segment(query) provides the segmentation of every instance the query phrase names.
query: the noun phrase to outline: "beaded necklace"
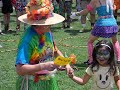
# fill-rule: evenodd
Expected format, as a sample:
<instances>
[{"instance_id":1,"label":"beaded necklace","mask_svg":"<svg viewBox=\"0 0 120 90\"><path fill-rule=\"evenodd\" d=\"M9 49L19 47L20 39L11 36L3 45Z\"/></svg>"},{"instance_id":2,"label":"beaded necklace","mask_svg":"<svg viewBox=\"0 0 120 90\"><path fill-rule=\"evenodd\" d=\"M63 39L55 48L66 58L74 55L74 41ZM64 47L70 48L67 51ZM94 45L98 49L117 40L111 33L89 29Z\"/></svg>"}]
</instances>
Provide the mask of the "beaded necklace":
<instances>
[{"instance_id":1,"label":"beaded necklace","mask_svg":"<svg viewBox=\"0 0 120 90\"><path fill-rule=\"evenodd\" d=\"M39 38L39 42L38 46L35 47L32 54L31 59L31 64L39 63L40 58L41 58L46 55L46 50L49 48L54 49L53 46L53 41L52 36L50 32L46 32L48 33L42 34Z\"/></svg>"},{"instance_id":2,"label":"beaded necklace","mask_svg":"<svg viewBox=\"0 0 120 90\"><path fill-rule=\"evenodd\" d=\"M42 47L46 44L45 43L46 38L44 34L43 34L40 39L39 49L40 48L44 48Z\"/></svg>"}]
</instances>

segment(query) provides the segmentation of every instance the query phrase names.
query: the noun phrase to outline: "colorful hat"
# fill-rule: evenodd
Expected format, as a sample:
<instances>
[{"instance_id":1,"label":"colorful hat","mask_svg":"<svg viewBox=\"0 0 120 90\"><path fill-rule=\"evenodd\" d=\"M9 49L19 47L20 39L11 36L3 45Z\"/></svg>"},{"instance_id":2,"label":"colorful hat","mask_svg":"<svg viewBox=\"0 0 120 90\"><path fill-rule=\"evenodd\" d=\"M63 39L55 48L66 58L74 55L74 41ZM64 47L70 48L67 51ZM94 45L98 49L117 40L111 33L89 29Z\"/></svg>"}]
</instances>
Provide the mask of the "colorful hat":
<instances>
[{"instance_id":1,"label":"colorful hat","mask_svg":"<svg viewBox=\"0 0 120 90\"><path fill-rule=\"evenodd\" d=\"M62 16L58 14L54 13L53 14L53 9L54 9L52 4L50 0L29 0L31 1L27 4L26 9L27 14L21 15L22 16L18 17L18 20L24 23L26 23L32 25L51 25L59 23L65 20L66 19Z\"/></svg>"}]
</instances>

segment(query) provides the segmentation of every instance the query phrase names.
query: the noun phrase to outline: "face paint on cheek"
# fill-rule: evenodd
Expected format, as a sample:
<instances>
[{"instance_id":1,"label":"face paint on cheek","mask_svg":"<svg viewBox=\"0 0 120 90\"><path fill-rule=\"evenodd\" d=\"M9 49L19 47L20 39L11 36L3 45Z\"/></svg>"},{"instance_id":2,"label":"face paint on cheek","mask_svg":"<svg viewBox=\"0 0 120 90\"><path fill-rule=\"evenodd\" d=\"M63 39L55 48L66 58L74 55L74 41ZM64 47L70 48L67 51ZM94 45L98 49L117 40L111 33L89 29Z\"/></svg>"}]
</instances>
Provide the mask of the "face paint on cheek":
<instances>
[{"instance_id":1,"label":"face paint on cheek","mask_svg":"<svg viewBox=\"0 0 120 90\"><path fill-rule=\"evenodd\" d=\"M110 57L110 52L105 50L103 51L98 51L97 55L96 53L96 58L102 60L108 60Z\"/></svg>"}]
</instances>

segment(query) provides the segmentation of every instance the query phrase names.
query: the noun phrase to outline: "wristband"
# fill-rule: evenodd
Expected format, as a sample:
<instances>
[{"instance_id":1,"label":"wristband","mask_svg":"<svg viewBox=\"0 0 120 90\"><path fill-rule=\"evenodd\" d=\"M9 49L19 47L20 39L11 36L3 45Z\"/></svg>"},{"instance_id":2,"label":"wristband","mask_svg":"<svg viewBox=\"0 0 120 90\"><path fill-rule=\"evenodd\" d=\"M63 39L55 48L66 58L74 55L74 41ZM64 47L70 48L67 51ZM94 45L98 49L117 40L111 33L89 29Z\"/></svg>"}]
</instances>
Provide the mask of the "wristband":
<instances>
[{"instance_id":1,"label":"wristband","mask_svg":"<svg viewBox=\"0 0 120 90\"><path fill-rule=\"evenodd\" d=\"M40 70L44 70L44 68L45 68L43 63L39 63Z\"/></svg>"}]
</instances>

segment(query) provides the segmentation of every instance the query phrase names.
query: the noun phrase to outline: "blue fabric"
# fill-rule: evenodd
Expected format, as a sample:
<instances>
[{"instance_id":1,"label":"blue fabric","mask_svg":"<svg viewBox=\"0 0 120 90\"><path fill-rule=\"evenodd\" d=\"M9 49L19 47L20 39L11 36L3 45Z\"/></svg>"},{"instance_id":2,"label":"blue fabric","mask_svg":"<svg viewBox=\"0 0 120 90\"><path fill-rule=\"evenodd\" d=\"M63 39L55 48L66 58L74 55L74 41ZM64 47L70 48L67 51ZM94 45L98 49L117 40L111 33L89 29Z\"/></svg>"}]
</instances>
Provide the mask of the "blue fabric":
<instances>
[{"instance_id":1,"label":"blue fabric","mask_svg":"<svg viewBox=\"0 0 120 90\"><path fill-rule=\"evenodd\" d=\"M113 10L109 9L109 12L106 11L106 7L107 9L106 5L102 5L102 6L96 8L98 16L99 16L112 15L113 15Z\"/></svg>"},{"instance_id":2,"label":"blue fabric","mask_svg":"<svg viewBox=\"0 0 120 90\"><path fill-rule=\"evenodd\" d=\"M98 16L98 21L97 19L96 25L99 26L110 26L115 25L113 26L117 25L116 21L113 15L113 10L109 9L109 12L106 11L106 6L101 6L97 8L96 8ZM111 17L109 18L99 18L101 16L108 16L106 15L111 15Z\"/></svg>"},{"instance_id":3,"label":"blue fabric","mask_svg":"<svg viewBox=\"0 0 120 90\"><path fill-rule=\"evenodd\" d=\"M41 35L37 34L37 33L34 29L33 27L29 27L26 31L26 32L23 36L21 40L18 48L18 52L16 62L16 64L36 64L40 62L51 61L53 60L53 47L54 49L53 41L53 37L51 32L47 32ZM41 37L44 37L45 41L43 43L43 38ZM41 45L44 44L43 47L40 47L40 45ZM41 40L42 38L42 41Z\"/></svg>"},{"instance_id":4,"label":"blue fabric","mask_svg":"<svg viewBox=\"0 0 120 90\"><path fill-rule=\"evenodd\" d=\"M101 19L102 18L98 19L95 25L100 26L112 26L115 25L113 26L117 25L115 18L111 18Z\"/></svg>"},{"instance_id":5,"label":"blue fabric","mask_svg":"<svg viewBox=\"0 0 120 90\"><path fill-rule=\"evenodd\" d=\"M107 12L107 7L104 5L101 6L96 8L98 16L98 20L97 20L93 29L91 33L93 36L106 38L110 38L116 35L119 29L116 21L113 14L113 10L109 9L109 12ZM102 18L105 17L107 18Z\"/></svg>"},{"instance_id":6,"label":"blue fabric","mask_svg":"<svg viewBox=\"0 0 120 90\"><path fill-rule=\"evenodd\" d=\"M29 44L33 36L37 35L37 34L33 28L31 27L29 27L24 35L21 40L19 44L17 57L16 60L16 64L29 64L29 51L30 47Z\"/></svg>"}]
</instances>

